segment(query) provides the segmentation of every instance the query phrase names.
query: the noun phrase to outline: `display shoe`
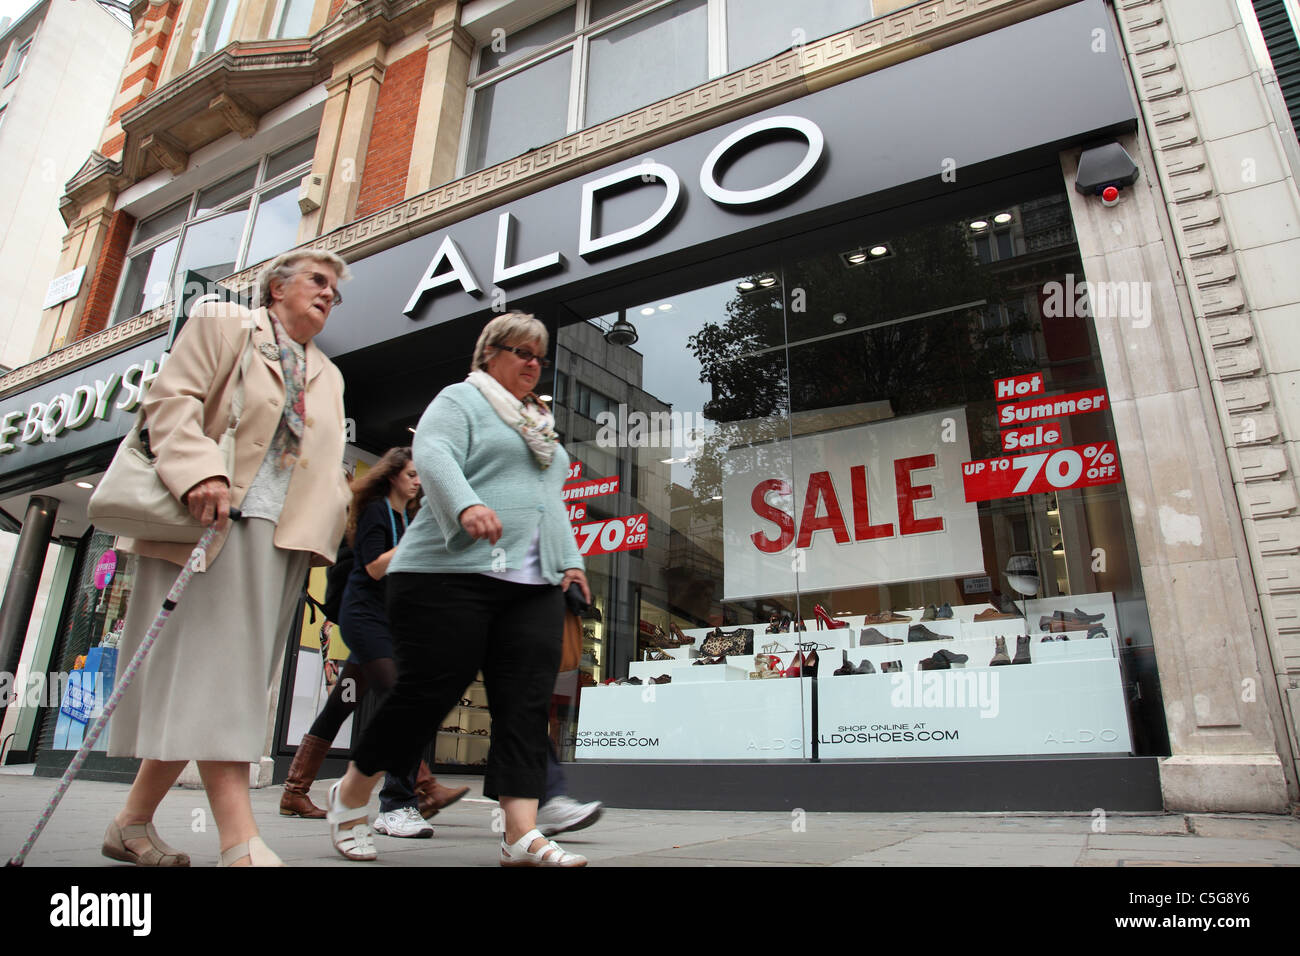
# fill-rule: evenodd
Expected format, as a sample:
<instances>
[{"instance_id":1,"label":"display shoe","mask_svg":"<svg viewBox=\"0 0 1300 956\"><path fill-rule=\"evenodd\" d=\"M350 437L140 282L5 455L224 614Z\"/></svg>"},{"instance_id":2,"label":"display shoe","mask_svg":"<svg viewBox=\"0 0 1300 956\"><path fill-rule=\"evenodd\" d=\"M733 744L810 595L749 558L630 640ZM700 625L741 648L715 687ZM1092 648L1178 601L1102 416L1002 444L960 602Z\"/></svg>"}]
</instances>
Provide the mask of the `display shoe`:
<instances>
[{"instance_id":1,"label":"display shoe","mask_svg":"<svg viewBox=\"0 0 1300 956\"><path fill-rule=\"evenodd\" d=\"M837 629L846 628L850 626L847 621L833 619L827 611L819 604L814 606L814 610L818 626L818 631L822 629L823 625L828 629Z\"/></svg>"},{"instance_id":2,"label":"display shoe","mask_svg":"<svg viewBox=\"0 0 1300 956\"><path fill-rule=\"evenodd\" d=\"M864 628L859 635L858 645L863 646L889 644L900 644L905 642L901 639L889 638L875 628Z\"/></svg>"},{"instance_id":3,"label":"display shoe","mask_svg":"<svg viewBox=\"0 0 1300 956\"><path fill-rule=\"evenodd\" d=\"M766 677L767 673L770 669L770 659L768 655L764 654L756 654L754 660L755 669L748 674L748 679L762 679Z\"/></svg>"},{"instance_id":4,"label":"display shoe","mask_svg":"<svg viewBox=\"0 0 1300 956\"><path fill-rule=\"evenodd\" d=\"M265 843L260 836L254 836L247 841L239 844L221 853L219 858L218 867L227 868L244 859L248 859L248 867L284 867L285 863Z\"/></svg>"},{"instance_id":5,"label":"display shoe","mask_svg":"<svg viewBox=\"0 0 1300 956\"><path fill-rule=\"evenodd\" d=\"M652 684L661 685L671 683L671 676L666 674L650 678L648 683Z\"/></svg>"},{"instance_id":6,"label":"display shoe","mask_svg":"<svg viewBox=\"0 0 1300 956\"><path fill-rule=\"evenodd\" d=\"M881 673L894 673L903 671L903 666L901 660L894 661L883 661L880 667Z\"/></svg>"},{"instance_id":7,"label":"display shoe","mask_svg":"<svg viewBox=\"0 0 1300 956\"><path fill-rule=\"evenodd\" d=\"M377 833L393 837L422 839L434 837L434 827L426 822L415 807L404 807L396 810L380 813L373 822L373 829Z\"/></svg>"},{"instance_id":8,"label":"display shoe","mask_svg":"<svg viewBox=\"0 0 1300 956\"><path fill-rule=\"evenodd\" d=\"M1087 633L1087 639L1103 638L1104 639L1109 637L1107 629L1099 625L1095 625L1090 627Z\"/></svg>"},{"instance_id":9,"label":"display shoe","mask_svg":"<svg viewBox=\"0 0 1300 956\"><path fill-rule=\"evenodd\" d=\"M859 664L858 664L854 671L857 674L872 674L876 673L876 669L870 660L865 659Z\"/></svg>"},{"instance_id":10,"label":"display shoe","mask_svg":"<svg viewBox=\"0 0 1300 956\"><path fill-rule=\"evenodd\" d=\"M953 618L954 613L950 603L945 603L943 606L936 608L935 620L949 620Z\"/></svg>"},{"instance_id":11,"label":"display shoe","mask_svg":"<svg viewBox=\"0 0 1300 956\"><path fill-rule=\"evenodd\" d=\"M989 608L974 615L973 621L978 622L1015 618L1019 617L1020 615L1001 612L993 608Z\"/></svg>"},{"instance_id":12,"label":"display shoe","mask_svg":"<svg viewBox=\"0 0 1300 956\"><path fill-rule=\"evenodd\" d=\"M923 622L934 621L937 616L937 609L933 606L926 606L920 619Z\"/></svg>"},{"instance_id":13,"label":"display shoe","mask_svg":"<svg viewBox=\"0 0 1300 956\"><path fill-rule=\"evenodd\" d=\"M864 620L864 624L883 624L910 621L909 617L895 613L891 610L886 610L878 613L865 616Z\"/></svg>"},{"instance_id":14,"label":"display shoe","mask_svg":"<svg viewBox=\"0 0 1300 956\"><path fill-rule=\"evenodd\" d=\"M713 657L706 656L698 658L691 663L695 666L711 665L724 663L725 658L721 656Z\"/></svg>"},{"instance_id":15,"label":"display shoe","mask_svg":"<svg viewBox=\"0 0 1300 956\"><path fill-rule=\"evenodd\" d=\"M771 634L780 633L780 627L777 615L773 612L765 632Z\"/></svg>"},{"instance_id":16,"label":"display shoe","mask_svg":"<svg viewBox=\"0 0 1300 956\"><path fill-rule=\"evenodd\" d=\"M651 647L647 649L644 656L644 661L668 661L676 659L672 655L668 655L663 649Z\"/></svg>"},{"instance_id":17,"label":"display shoe","mask_svg":"<svg viewBox=\"0 0 1300 956\"><path fill-rule=\"evenodd\" d=\"M1011 663L1016 664L1026 664L1031 663L1030 647L1031 643L1028 635L1022 635L1017 637L1017 645L1015 656Z\"/></svg>"},{"instance_id":18,"label":"display shoe","mask_svg":"<svg viewBox=\"0 0 1300 956\"><path fill-rule=\"evenodd\" d=\"M1105 616L1104 612L1097 614L1091 614L1084 612L1076 607L1073 611L1074 619L1091 623L1096 623L1101 621Z\"/></svg>"},{"instance_id":19,"label":"display shoe","mask_svg":"<svg viewBox=\"0 0 1300 956\"><path fill-rule=\"evenodd\" d=\"M818 673L819 663L819 657L816 649L806 653L803 660L801 676L808 677L816 677Z\"/></svg>"},{"instance_id":20,"label":"display shoe","mask_svg":"<svg viewBox=\"0 0 1300 956\"><path fill-rule=\"evenodd\" d=\"M953 652L945 648L937 650L932 656L933 660L945 662L949 667L953 664L965 664L968 659L968 655Z\"/></svg>"},{"instance_id":21,"label":"display shoe","mask_svg":"<svg viewBox=\"0 0 1300 956\"><path fill-rule=\"evenodd\" d=\"M849 662L847 654L847 650L842 650L842 666L838 668L833 672L833 676L838 676L851 675L855 673L854 665Z\"/></svg>"},{"instance_id":22,"label":"display shoe","mask_svg":"<svg viewBox=\"0 0 1300 956\"><path fill-rule=\"evenodd\" d=\"M1057 632L1081 630L1085 631L1095 624L1095 620L1076 617L1075 612L1056 611L1050 616L1040 616L1039 629L1045 631Z\"/></svg>"},{"instance_id":23,"label":"display shoe","mask_svg":"<svg viewBox=\"0 0 1300 956\"><path fill-rule=\"evenodd\" d=\"M997 636L995 643L995 653L993 657L990 661L990 666L1009 665L1011 660L1008 654L1004 636Z\"/></svg>"},{"instance_id":24,"label":"display shoe","mask_svg":"<svg viewBox=\"0 0 1300 956\"><path fill-rule=\"evenodd\" d=\"M151 822L132 824L122 827L112 820L106 830L101 850L103 857L147 867L190 867L191 861L187 854L166 844L159 835ZM142 850L132 849L126 845L126 841L144 839L149 845Z\"/></svg>"},{"instance_id":25,"label":"display shoe","mask_svg":"<svg viewBox=\"0 0 1300 956\"><path fill-rule=\"evenodd\" d=\"M285 780L279 808L280 815L310 819L325 819L325 811L316 807L308 797L308 792L331 745L331 741L307 733L301 740Z\"/></svg>"},{"instance_id":26,"label":"display shoe","mask_svg":"<svg viewBox=\"0 0 1300 956\"><path fill-rule=\"evenodd\" d=\"M910 642L944 640L953 639L951 635L937 633L920 624L909 626L907 641Z\"/></svg>"},{"instance_id":27,"label":"display shoe","mask_svg":"<svg viewBox=\"0 0 1300 956\"><path fill-rule=\"evenodd\" d=\"M685 635L679 627L675 623L670 621L669 627L675 639L682 645L693 645L695 642L695 638L690 636Z\"/></svg>"},{"instance_id":28,"label":"display shoe","mask_svg":"<svg viewBox=\"0 0 1300 956\"><path fill-rule=\"evenodd\" d=\"M584 829L593 825L599 820L603 812L603 808L600 802L581 803L567 796L557 796L548 800L537 809L536 825L543 835L549 837L560 833Z\"/></svg>"},{"instance_id":29,"label":"display shoe","mask_svg":"<svg viewBox=\"0 0 1300 956\"><path fill-rule=\"evenodd\" d=\"M440 811L459 801L470 791L468 785L454 788L445 786L439 783L424 760L421 760L416 775L415 787L420 815L426 820L430 819Z\"/></svg>"},{"instance_id":30,"label":"display shoe","mask_svg":"<svg viewBox=\"0 0 1300 956\"><path fill-rule=\"evenodd\" d=\"M803 653L797 651L794 655L790 664L786 666L783 677L798 678L802 676Z\"/></svg>"},{"instance_id":31,"label":"display shoe","mask_svg":"<svg viewBox=\"0 0 1300 956\"><path fill-rule=\"evenodd\" d=\"M792 623L792 631L797 632L807 632L806 624L801 619Z\"/></svg>"},{"instance_id":32,"label":"display shoe","mask_svg":"<svg viewBox=\"0 0 1300 956\"><path fill-rule=\"evenodd\" d=\"M918 662L918 670L925 671L943 669L949 669L950 665L932 657L923 659Z\"/></svg>"},{"instance_id":33,"label":"display shoe","mask_svg":"<svg viewBox=\"0 0 1300 956\"><path fill-rule=\"evenodd\" d=\"M785 647L776 641L770 641L762 646L761 653L771 655L781 653L788 653L789 649Z\"/></svg>"}]
</instances>

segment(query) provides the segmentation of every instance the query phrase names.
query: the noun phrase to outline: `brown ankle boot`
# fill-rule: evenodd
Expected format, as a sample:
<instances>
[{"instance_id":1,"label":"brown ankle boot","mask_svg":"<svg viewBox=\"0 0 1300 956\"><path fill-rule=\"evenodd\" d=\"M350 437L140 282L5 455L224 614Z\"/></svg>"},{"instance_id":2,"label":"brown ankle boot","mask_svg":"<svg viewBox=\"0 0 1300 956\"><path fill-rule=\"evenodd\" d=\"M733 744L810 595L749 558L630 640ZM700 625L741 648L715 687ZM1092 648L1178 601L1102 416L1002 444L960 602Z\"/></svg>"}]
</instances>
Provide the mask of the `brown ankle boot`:
<instances>
[{"instance_id":1,"label":"brown ankle boot","mask_svg":"<svg viewBox=\"0 0 1300 956\"><path fill-rule=\"evenodd\" d=\"M302 739L288 773L280 803L280 815L300 817L310 819L324 819L327 812L316 807L308 797L308 791L331 745L330 741L306 734Z\"/></svg>"},{"instance_id":2,"label":"brown ankle boot","mask_svg":"<svg viewBox=\"0 0 1300 956\"><path fill-rule=\"evenodd\" d=\"M459 800L469 791L469 787L449 788L438 783L427 764L422 760L418 769L415 787L419 805L419 811L424 819L429 819L443 809Z\"/></svg>"}]
</instances>

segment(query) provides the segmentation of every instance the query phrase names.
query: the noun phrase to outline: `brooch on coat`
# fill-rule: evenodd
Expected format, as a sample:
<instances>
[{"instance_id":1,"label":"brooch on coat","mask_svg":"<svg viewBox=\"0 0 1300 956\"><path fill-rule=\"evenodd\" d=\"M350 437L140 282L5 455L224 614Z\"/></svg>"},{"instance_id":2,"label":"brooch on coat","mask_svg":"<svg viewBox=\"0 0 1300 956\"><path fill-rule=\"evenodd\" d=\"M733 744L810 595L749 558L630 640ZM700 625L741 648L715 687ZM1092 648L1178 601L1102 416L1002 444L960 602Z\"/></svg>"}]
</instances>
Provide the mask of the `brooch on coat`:
<instances>
[{"instance_id":1,"label":"brooch on coat","mask_svg":"<svg viewBox=\"0 0 1300 956\"><path fill-rule=\"evenodd\" d=\"M279 346L272 343L263 342L258 345L258 349L268 360L275 361L281 359Z\"/></svg>"}]
</instances>

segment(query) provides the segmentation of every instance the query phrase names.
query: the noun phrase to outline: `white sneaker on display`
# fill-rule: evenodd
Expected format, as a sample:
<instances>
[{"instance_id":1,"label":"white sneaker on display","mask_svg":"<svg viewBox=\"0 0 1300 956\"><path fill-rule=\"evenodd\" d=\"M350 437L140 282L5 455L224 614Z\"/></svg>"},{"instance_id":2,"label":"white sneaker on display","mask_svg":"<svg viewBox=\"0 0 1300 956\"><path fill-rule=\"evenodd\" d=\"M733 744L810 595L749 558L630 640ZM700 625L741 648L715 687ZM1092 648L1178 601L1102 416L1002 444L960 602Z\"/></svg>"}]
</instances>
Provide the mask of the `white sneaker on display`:
<instances>
[{"instance_id":1,"label":"white sneaker on display","mask_svg":"<svg viewBox=\"0 0 1300 956\"><path fill-rule=\"evenodd\" d=\"M434 828L422 818L417 809L413 807L405 807L378 815L373 826L375 832L393 837L410 838L431 838L434 834Z\"/></svg>"},{"instance_id":2,"label":"white sneaker on display","mask_svg":"<svg viewBox=\"0 0 1300 956\"><path fill-rule=\"evenodd\" d=\"M546 836L583 829L596 823L604 810L600 802L580 803L567 796L556 796L539 807L536 819L536 827Z\"/></svg>"}]
</instances>

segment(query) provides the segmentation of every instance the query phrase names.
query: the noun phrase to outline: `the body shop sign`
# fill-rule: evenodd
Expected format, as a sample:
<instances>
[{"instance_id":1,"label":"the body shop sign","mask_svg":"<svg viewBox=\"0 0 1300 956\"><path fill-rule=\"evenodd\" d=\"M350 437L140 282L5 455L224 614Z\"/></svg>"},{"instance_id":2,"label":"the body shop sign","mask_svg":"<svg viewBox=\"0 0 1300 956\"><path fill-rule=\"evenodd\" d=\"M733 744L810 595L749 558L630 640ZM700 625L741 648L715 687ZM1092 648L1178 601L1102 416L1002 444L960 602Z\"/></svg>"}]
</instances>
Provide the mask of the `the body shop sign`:
<instances>
[{"instance_id":1,"label":"the body shop sign","mask_svg":"<svg viewBox=\"0 0 1300 956\"><path fill-rule=\"evenodd\" d=\"M955 409L805 436L793 440L731 449L724 462L724 600L791 592L797 584L803 590L826 590L886 582L967 576L984 572L976 506L964 500L961 465L970 456L964 409Z\"/></svg>"},{"instance_id":2,"label":"the body shop sign","mask_svg":"<svg viewBox=\"0 0 1300 956\"><path fill-rule=\"evenodd\" d=\"M78 452L122 436L131 426L131 417L167 358L157 338L65 376L0 400L0 472L15 470L54 457Z\"/></svg>"}]
</instances>

